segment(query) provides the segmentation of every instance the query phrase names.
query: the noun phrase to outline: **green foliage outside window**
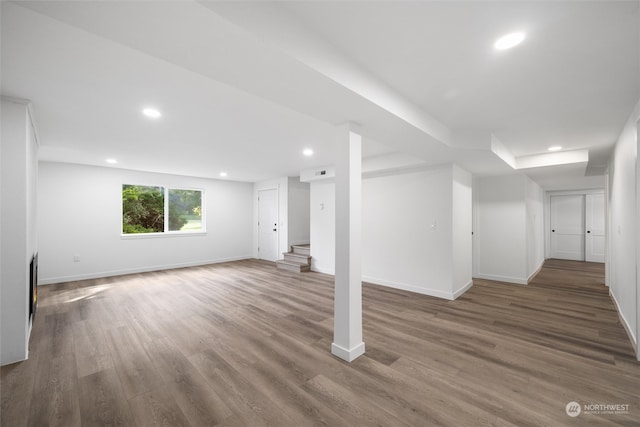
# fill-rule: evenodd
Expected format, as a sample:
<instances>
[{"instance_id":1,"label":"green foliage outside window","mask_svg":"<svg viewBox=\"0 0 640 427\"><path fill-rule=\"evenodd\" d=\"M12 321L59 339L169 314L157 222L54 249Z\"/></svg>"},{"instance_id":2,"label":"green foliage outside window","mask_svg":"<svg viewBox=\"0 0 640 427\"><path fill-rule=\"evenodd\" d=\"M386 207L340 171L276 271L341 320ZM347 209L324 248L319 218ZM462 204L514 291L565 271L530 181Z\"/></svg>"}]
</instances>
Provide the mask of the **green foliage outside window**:
<instances>
[{"instance_id":1,"label":"green foliage outside window","mask_svg":"<svg viewBox=\"0 0 640 427\"><path fill-rule=\"evenodd\" d=\"M162 187L131 185L124 184L122 188L122 234L160 233L166 231L202 231L202 191L198 190L166 189ZM167 228L165 231L165 218L168 218ZM165 197L168 197L168 203L165 204Z\"/></svg>"},{"instance_id":2,"label":"green foliage outside window","mask_svg":"<svg viewBox=\"0 0 640 427\"><path fill-rule=\"evenodd\" d=\"M169 189L169 231L179 230L183 231L190 230L198 230L202 228L201 213L201 191L195 190L185 190Z\"/></svg>"},{"instance_id":3,"label":"green foliage outside window","mask_svg":"<svg viewBox=\"0 0 640 427\"><path fill-rule=\"evenodd\" d=\"M164 188L160 187L129 185L123 185L122 192L123 213L122 220L122 229L124 234L164 232Z\"/></svg>"}]
</instances>

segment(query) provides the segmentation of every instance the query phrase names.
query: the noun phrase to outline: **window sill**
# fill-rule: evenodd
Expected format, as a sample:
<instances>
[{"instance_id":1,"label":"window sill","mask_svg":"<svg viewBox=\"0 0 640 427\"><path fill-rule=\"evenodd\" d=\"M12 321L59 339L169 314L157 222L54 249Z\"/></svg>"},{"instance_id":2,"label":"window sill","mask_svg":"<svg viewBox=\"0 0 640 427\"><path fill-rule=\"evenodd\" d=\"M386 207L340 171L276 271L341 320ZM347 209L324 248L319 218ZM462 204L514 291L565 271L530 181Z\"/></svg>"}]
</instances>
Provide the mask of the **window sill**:
<instances>
[{"instance_id":1,"label":"window sill","mask_svg":"<svg viewBox=\"0 0 640 427\"><path fill-rule=\"evenodd\" d=\"M128 234L121 234L120 238L123 240L136 239L145 239L166 238L183 237L202 236L206 236L207 233L203 231L199 231L197 232L174 232L152 233Z\"/></svg>"}]
</instances>

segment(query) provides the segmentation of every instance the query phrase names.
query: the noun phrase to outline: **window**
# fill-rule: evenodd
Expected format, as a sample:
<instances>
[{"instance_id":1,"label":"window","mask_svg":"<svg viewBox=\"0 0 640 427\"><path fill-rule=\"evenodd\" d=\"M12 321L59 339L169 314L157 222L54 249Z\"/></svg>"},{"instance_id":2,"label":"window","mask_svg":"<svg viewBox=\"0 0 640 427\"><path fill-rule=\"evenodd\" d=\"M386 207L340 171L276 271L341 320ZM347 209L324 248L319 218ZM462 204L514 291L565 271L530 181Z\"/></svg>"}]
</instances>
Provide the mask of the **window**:
<instances>
[{"instance_id":1,"label":"window","mask_svg":"<svg viewBox=\"0 0 640 427\"><path fill-rule=\"evenodd\" d=\"M157 233L179 233L204 232L203 219L203 191L191 189L175 189L157 186L146 186L123 184L122 189L122 235Z\"/></svg>"},{"instance_id":2,"label":"window","mask_svg":"<svg viewBox=\"0 0 640 427\"><path fill-rule=\"evenodd\" d=\"M198 190L168 189L168 195L169 231L202 231L202 192Z\"/></svg>"}]
</instances>

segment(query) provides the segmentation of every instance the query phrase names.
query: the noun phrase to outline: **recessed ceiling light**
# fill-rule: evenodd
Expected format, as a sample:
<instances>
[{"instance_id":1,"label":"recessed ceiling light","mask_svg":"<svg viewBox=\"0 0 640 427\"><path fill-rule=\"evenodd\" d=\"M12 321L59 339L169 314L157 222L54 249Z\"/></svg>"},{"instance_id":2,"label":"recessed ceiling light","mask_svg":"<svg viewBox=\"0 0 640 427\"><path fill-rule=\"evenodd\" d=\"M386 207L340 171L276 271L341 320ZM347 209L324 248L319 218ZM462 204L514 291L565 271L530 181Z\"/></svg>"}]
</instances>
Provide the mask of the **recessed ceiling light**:
<instances>
[{"instance_id":1,"label":"recessed ceiling light","mask_svg":"<svg viewBox=\"0 0 640 427\"><path fill-rule=\"evenodd\" d=\"M548 148L548 151L553 152L562 150L562 147L560 146L552 146Z\"/></svg>"},{"instance_id":2,"label":"recessed ceiling light","mask_svg":"<svg viewBox=\"0 0 640 427\"><path fill-rule=\"evenodd\" d=\"M302 151L305 156L312 156L314 152L312 152L314 151L310 149L306 149Z\"/></svg>"},{"instance_id":3,"label":"recessed ceiling light","mask_svg":"<svg viewBox=\"0 0 640 427\"><path fill-rule=\"evenodd\" d=\"M144 108L142 111L142 113L146 116L150 118L156 119L161 117L161 113L157 109L151 108Z\"/></svg>"},{"instance_id":4,"label":"recessed ceiling light","mask_svg":"<svg viewBox=\"0 0 640 427\"><path fill-rule=\"evenodd\" d=\"M221 177L226 177L229 175L225 172L220 172L219 175Z\"/></svg>"},{"instance_id":5,"label":"recessed ceiling light","mask_svg":"<svg viewBox=\"0 0 640 427\"><path fill-rule=\"evenodd\" d=\"M106 163L111 164L117 164L117 160L112 158L105 159Z\"/></svg>"},{"instance_id":6,"label":"recessed ceiling light","mask_svg":"<svg viewBox=\"0 0 640 427\"><path fill-rule=\"evenodd\" d=\"M525 33L521 32L515 32L503 36L496 40L494 44L494 48L498 50L505 50L513 47L521 43L525 38Z\"/></svg>"}]
</instances>

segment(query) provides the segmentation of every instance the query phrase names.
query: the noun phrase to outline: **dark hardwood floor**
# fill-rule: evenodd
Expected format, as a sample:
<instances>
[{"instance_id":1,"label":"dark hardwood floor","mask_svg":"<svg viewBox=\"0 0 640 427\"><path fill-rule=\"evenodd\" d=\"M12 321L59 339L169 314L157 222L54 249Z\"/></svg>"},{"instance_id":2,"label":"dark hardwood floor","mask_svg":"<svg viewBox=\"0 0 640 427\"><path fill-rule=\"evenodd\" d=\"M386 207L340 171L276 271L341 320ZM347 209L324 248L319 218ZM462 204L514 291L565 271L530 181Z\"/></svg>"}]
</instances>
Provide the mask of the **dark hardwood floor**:
<instances>
[{"instance_id":1,"label":"dark hardwood floor","mask_svg":"<svg viewBox=\"0 0 640 427\"><path fill-rule=\"evenodd\" d=\"M44 286L39 289L40 302L30 342L30 360L1 368L1 426L209 426L293 426L316 425L339 426L467 426L490 425L540 426L583 425L640 425L640 369L603 282L603 265L550 260L528 287L475 279L473 288L453 302L367 284L363 285L365 355L349 364L330 355L332 337L333 277L316 273L297 274L276 269L272 263L251 260L200 267ZM567 415L564 407L572 401L590 405L613 404L628 405L627 413L583 413L574 418Z\"/></svg>"}]
</instances>

